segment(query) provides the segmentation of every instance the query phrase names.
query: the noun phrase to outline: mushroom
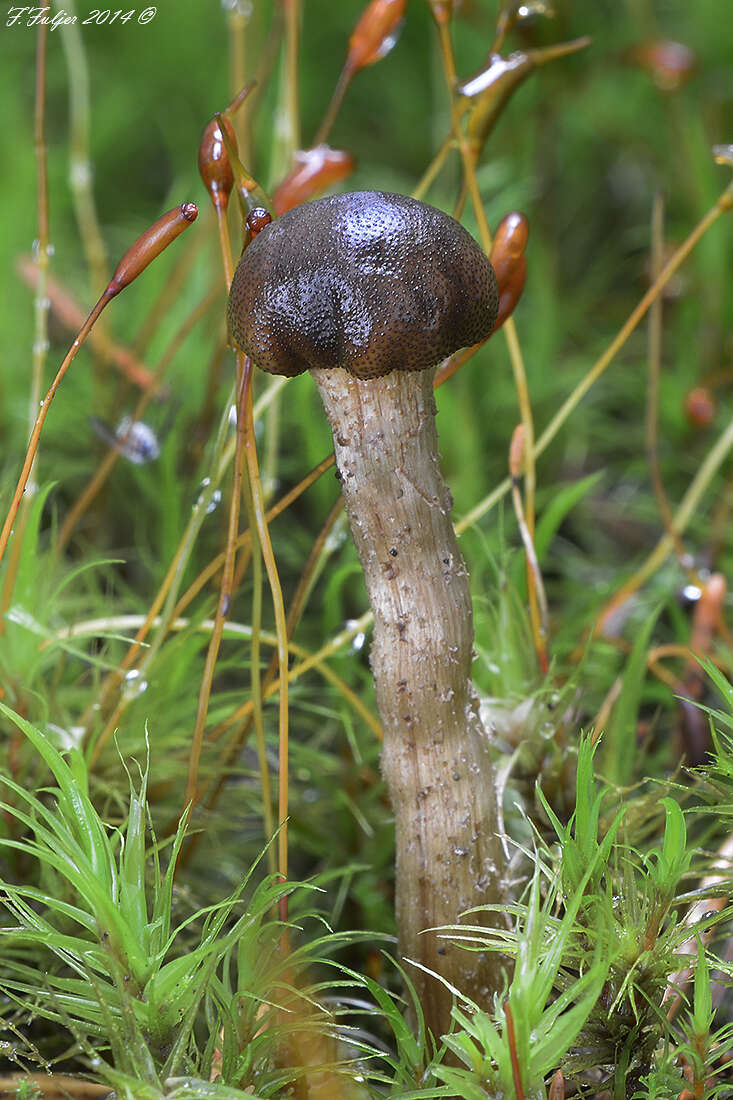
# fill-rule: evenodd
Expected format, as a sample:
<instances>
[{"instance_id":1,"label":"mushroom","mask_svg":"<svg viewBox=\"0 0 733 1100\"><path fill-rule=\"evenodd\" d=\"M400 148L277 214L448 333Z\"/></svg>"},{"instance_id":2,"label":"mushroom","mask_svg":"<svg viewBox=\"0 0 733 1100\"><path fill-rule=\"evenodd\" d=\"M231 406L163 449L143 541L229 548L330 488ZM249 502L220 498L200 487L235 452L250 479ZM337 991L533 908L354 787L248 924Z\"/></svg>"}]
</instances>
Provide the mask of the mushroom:
<instances>
[{"instance_id":1,"label":"mushroom","mask_svg":"<svg viewBox=\"0 0 733 1100\"><path fill-rule=\"evenodd\" d=\"M457 923L459 914L470 907L502 901L502 849L497 830L496 793L487 732L482 725L471 674L474 636L469 578L451 522L452 499L439 469L432 368L447 354L485 338L494 326L498 305L496 278L486 255L457 221L429 205L398 194L365 191L324 198L290 210L264 229L245 251L236 270L229 299L229 321L236 344L263 370L294 377L309 368L320 392L333 433L337 470L374 617L371 664L384 734L382 764L396 822L396 915L400 952L481 1003L499 985L499 975L491 957L464 950L429 929ZM437 1035L449 1029L452 996L447 988L419 968L412 974L429 1028ZM492 920L484 914L472 916L472 923Z\"/></svg>"}]
</instances>

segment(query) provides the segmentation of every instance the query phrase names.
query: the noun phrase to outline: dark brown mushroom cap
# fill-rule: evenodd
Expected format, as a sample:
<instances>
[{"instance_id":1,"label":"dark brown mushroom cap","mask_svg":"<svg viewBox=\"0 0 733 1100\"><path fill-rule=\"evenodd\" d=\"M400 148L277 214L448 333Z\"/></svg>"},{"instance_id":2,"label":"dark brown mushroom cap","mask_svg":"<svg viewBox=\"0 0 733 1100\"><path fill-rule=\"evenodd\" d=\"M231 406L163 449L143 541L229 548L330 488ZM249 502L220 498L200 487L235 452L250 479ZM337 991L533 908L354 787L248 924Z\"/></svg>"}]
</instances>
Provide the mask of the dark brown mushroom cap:
<instances>
[{"instance_id":1,"label":"dark brown mushroom cap","mask_svg":"<svg viewBox=\"0 0 733 1100\"><path fill-rule=\"evenodd\" d=\"M434 207L399 194L365 191L329 197L295 207L264 228L246 249L234 274L227 313L233 338L262 370L293 377L312 367L343 367L358 378L373 378L397 369L413 371L429 368L459 348L479 342L489 334L497 317L498 295L495 275L486 255L458 221Z\"/></svg>"}]
</instances>

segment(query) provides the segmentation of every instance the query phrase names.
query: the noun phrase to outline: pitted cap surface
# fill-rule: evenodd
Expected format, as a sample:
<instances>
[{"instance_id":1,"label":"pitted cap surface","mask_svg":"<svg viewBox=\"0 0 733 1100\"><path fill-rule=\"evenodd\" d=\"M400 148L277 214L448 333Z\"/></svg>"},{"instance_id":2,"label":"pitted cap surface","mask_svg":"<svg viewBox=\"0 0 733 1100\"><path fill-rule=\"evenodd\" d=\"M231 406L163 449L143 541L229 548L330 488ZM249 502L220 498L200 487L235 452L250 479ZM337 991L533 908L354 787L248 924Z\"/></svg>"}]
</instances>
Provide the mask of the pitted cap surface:
<instances>
[{"instance_id":1,"label":"pitted cap surface","mask_svg":"<svg viewBox=\"0 0 733 1100\"><path fill-rule=\"evenodd\" d=\"M414 371L429 368L457 349L479 342L491 332L498 310L497 280L487 257L467 231L449 215L429 205L398 194L364 190L325 198L292 209L261 230L245 251L237 267L230 291L228 314L232 337L262 370L292 377L312 367L343 367L360 379L375 378L396 369Z\"/></svg>"}]
</instances>

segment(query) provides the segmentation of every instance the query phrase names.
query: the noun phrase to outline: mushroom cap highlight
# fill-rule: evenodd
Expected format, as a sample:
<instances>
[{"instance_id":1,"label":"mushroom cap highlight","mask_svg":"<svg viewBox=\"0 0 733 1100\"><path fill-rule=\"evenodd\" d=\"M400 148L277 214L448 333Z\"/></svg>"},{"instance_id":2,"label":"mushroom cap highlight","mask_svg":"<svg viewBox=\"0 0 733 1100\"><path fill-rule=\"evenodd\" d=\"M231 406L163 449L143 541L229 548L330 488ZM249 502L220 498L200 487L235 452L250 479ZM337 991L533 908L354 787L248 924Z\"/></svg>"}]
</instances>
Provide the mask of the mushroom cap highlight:
<instances>
[{"instance_id":1,"label":"mushroom cap highlight","mask_svg":"<svg viewBox=\"0 0 733 1100\"><path fill-rule=\"evenodd\" d=\"M231 287L227 316L236 344L261 368L269 373L295 376L310 368L343 368L360 379L377 378L396 369L414 371L430 368L457 349L477 343L489 335L496 319L499 299L495 275L488 258L470 234L451 216L427 204L399 194L364 190L323 198L291 209L260 231L241 256Z\"/></svg>"}]
</instances>

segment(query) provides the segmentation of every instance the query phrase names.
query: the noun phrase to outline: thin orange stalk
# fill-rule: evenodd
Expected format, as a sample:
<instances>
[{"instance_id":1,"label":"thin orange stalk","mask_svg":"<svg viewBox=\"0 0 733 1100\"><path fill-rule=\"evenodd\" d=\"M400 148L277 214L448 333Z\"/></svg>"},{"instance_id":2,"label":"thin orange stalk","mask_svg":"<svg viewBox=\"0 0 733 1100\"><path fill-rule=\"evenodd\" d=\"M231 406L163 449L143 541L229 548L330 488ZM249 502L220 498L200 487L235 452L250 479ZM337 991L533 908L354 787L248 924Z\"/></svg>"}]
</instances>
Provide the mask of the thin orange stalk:
<instances>
[{"instance_id":1,"label":"thin orange stalk","mask_svg":"<svg viewBox=\"0 0 733 1100\"><path fill-rule=\"evenodd\" d=\"M227 220L227 207L222 204L215 204L215 207L221 252L224 269L226 285L228 289L231 284L234 272L234 265L232 256L231 245L228 229Z\"/></svg>"},{"instance_id":2,"label":"thin orange stalk","mask_svg":"<svg viewBox=\"0 0 733 1100\"><path fill-rule=\"evenodd\" d=\"M2 561L13 527L19 506L24 494L33 466L43 425L51 403L62 380L95 322L109 302L112 297L107 288L92 310L73 343L42 402L32 430L24 463L0 537L0 562Z\"/></svg>"},{"instance_id":3,"label":"thin orange stalk","mask_svg":"<svg viewBox=\"0 0 733 1100\"><path fill-rule=\"evenodd\" d=\"M268 869L273 875L277 868L276 854L273 845L269 843L275 832L275 828L272 810L272 796L269 767L267 757L264 721L260 647L262 622L262 555L255 529L251 544L252 581L253 585L251 624L252 628L251 641L250 668L252 711L262 792L264 828L267 843L267 854ZM248 515L252 517L254 511L248 479L243 480Z\"/></svg>"},{"instance_id":4,"label":"thin orange stalk","mask_svg":"<svg viewBox=\"0 0 733 1100\"><path fill-rule=\"evenodd\" d=\"M244 443L255 522L272 596L278 643L278 661L280 681L279 712L278 868L283 880L288 878L288 833L287 829L289 768L288 683L288 646L286 618L281 588L267 522L256 451L251 388L245 393L244 416ZM237 360L249 364L249 360L238 353Z\"/></svg>"},{"instance_id":5,"label":"thin orange stalk","mask_svg":"<svg viewBox=\"0 0 733 1100\"><path fill-rule=\"evenodd\" d=\"M492 237L486 216L476 174L477 151L473 149L465 134L462 123L462 107L456 92L456 69L452 43L448 22L437 23L445 76L451 100L453 135L459 149L463 165L465 186L470 195L482 246L488 256L491 251ZM534 426L525 368L515 324L510 316L503 326L513 370L519 408L524 435L525 456L524 465L524 502L523 515L531 541L534 535L535 517L535 497ZM535 573L528 555L527 560L527 580L530 608L534 621L539 618Z\"/></svg>"},{"instance_id":6,"label":"thin orange stalk","mask_svg":"<svg viewBox=\"0 0 733 1100\"><path fill-rule=\"evenodd\" d=\"M510 1053L513 1080L516 1096L516 1100L525 1100L521 1077L521 1071L519 1063L516 1045L516 1037L512 1011L508 1001L504 1007L506 1022L507 1037Z\"/></svg>"},{"instance_id":7,"label":"thin orange stalk","mask_svg":"<svg viewBox=\"0 0 733 1100\"><path fill-rule=\"evenodd\" d=\"M107 336L100 327L96 326L89 336L89 343L99 356L115 368L133 385L143 390L152 385L152 374L142 360L126 346L116 342ZM86 313L76 299L60 281L49 275L47 281L46 292L53 315L71 332L75 333L84 321ZM23 281L36 292L39 285L39 275L37 263L31 256L21 255L16 258L16 268Z\"/></svg>"},{"instance_id":8,"label":"thin orange stalk","mask_svg":"<svg viewBox=\"0 0 733 1100\"><path fill-rule=\"evenodd\" d=\"M340 109L354 74L353 70L346 62L340 73L329 104L312 143L314 147L326 142L331 129Z\"/></svg>"},{"instance_id":9,"label":"thin orange stalk","mask_svg":"<svg viewBox=\"0 0 733 1100\"><path fill-rule=\"evenodd\" d=\"M343 509L343 498L339 496L313 545L289 608L287 618L288 648L294 652L291 641L304 606L326 541ZM243 706L236 709L237 719L232 715L219 724L212 732L211 736L214 741L240 718L241 723L236 735L228 746L220 768L220 779L216 784L206 807L209 812L215 807L224 785L224 778L248 737L253 723L257 721L255 700L245 715ZM263 699L274 693L271 689L278 670L278 653L276 647L262 681L261 694ZM339 678L336 687L353 706L355 696ZM360 713L373 730L380 736L381 727L370 720L369 712L364 709ZM323 675L330 678L322 667Z\"/></svg>"},{"instance_id":10,"label":"thin orange stalk","mask_svg":"<svg viewBox=\"0 0 733 1100\"><path fill-rule=\"evenodd\" d=\"M218 657L225 620L229 615L232 593L232 580L234 570L241 498L246 433L243 424L244 412L248 402L251 408L251 367L238 363L237 436L227 538L221 584L221 589L200 688L195 722L189 759L189 768L184 801L184 814L189 805L195 804L199 797L198 783L200 760L202 754L204 733L216 662Z\"/></svg>"},{"instance_id":11,"label":"thin orange stalk","mask_svg":"<svg viewBox=\"0 0 733 1100\"><path fill-rule=\"evenodd\" d=\"M451 131L446 138L430 164L424 173L417 186L412 193L412 197L416 199L421 200L428 191L440 172L450 152L456 145L455 137Z\"/></svg>"}]
</instances>

